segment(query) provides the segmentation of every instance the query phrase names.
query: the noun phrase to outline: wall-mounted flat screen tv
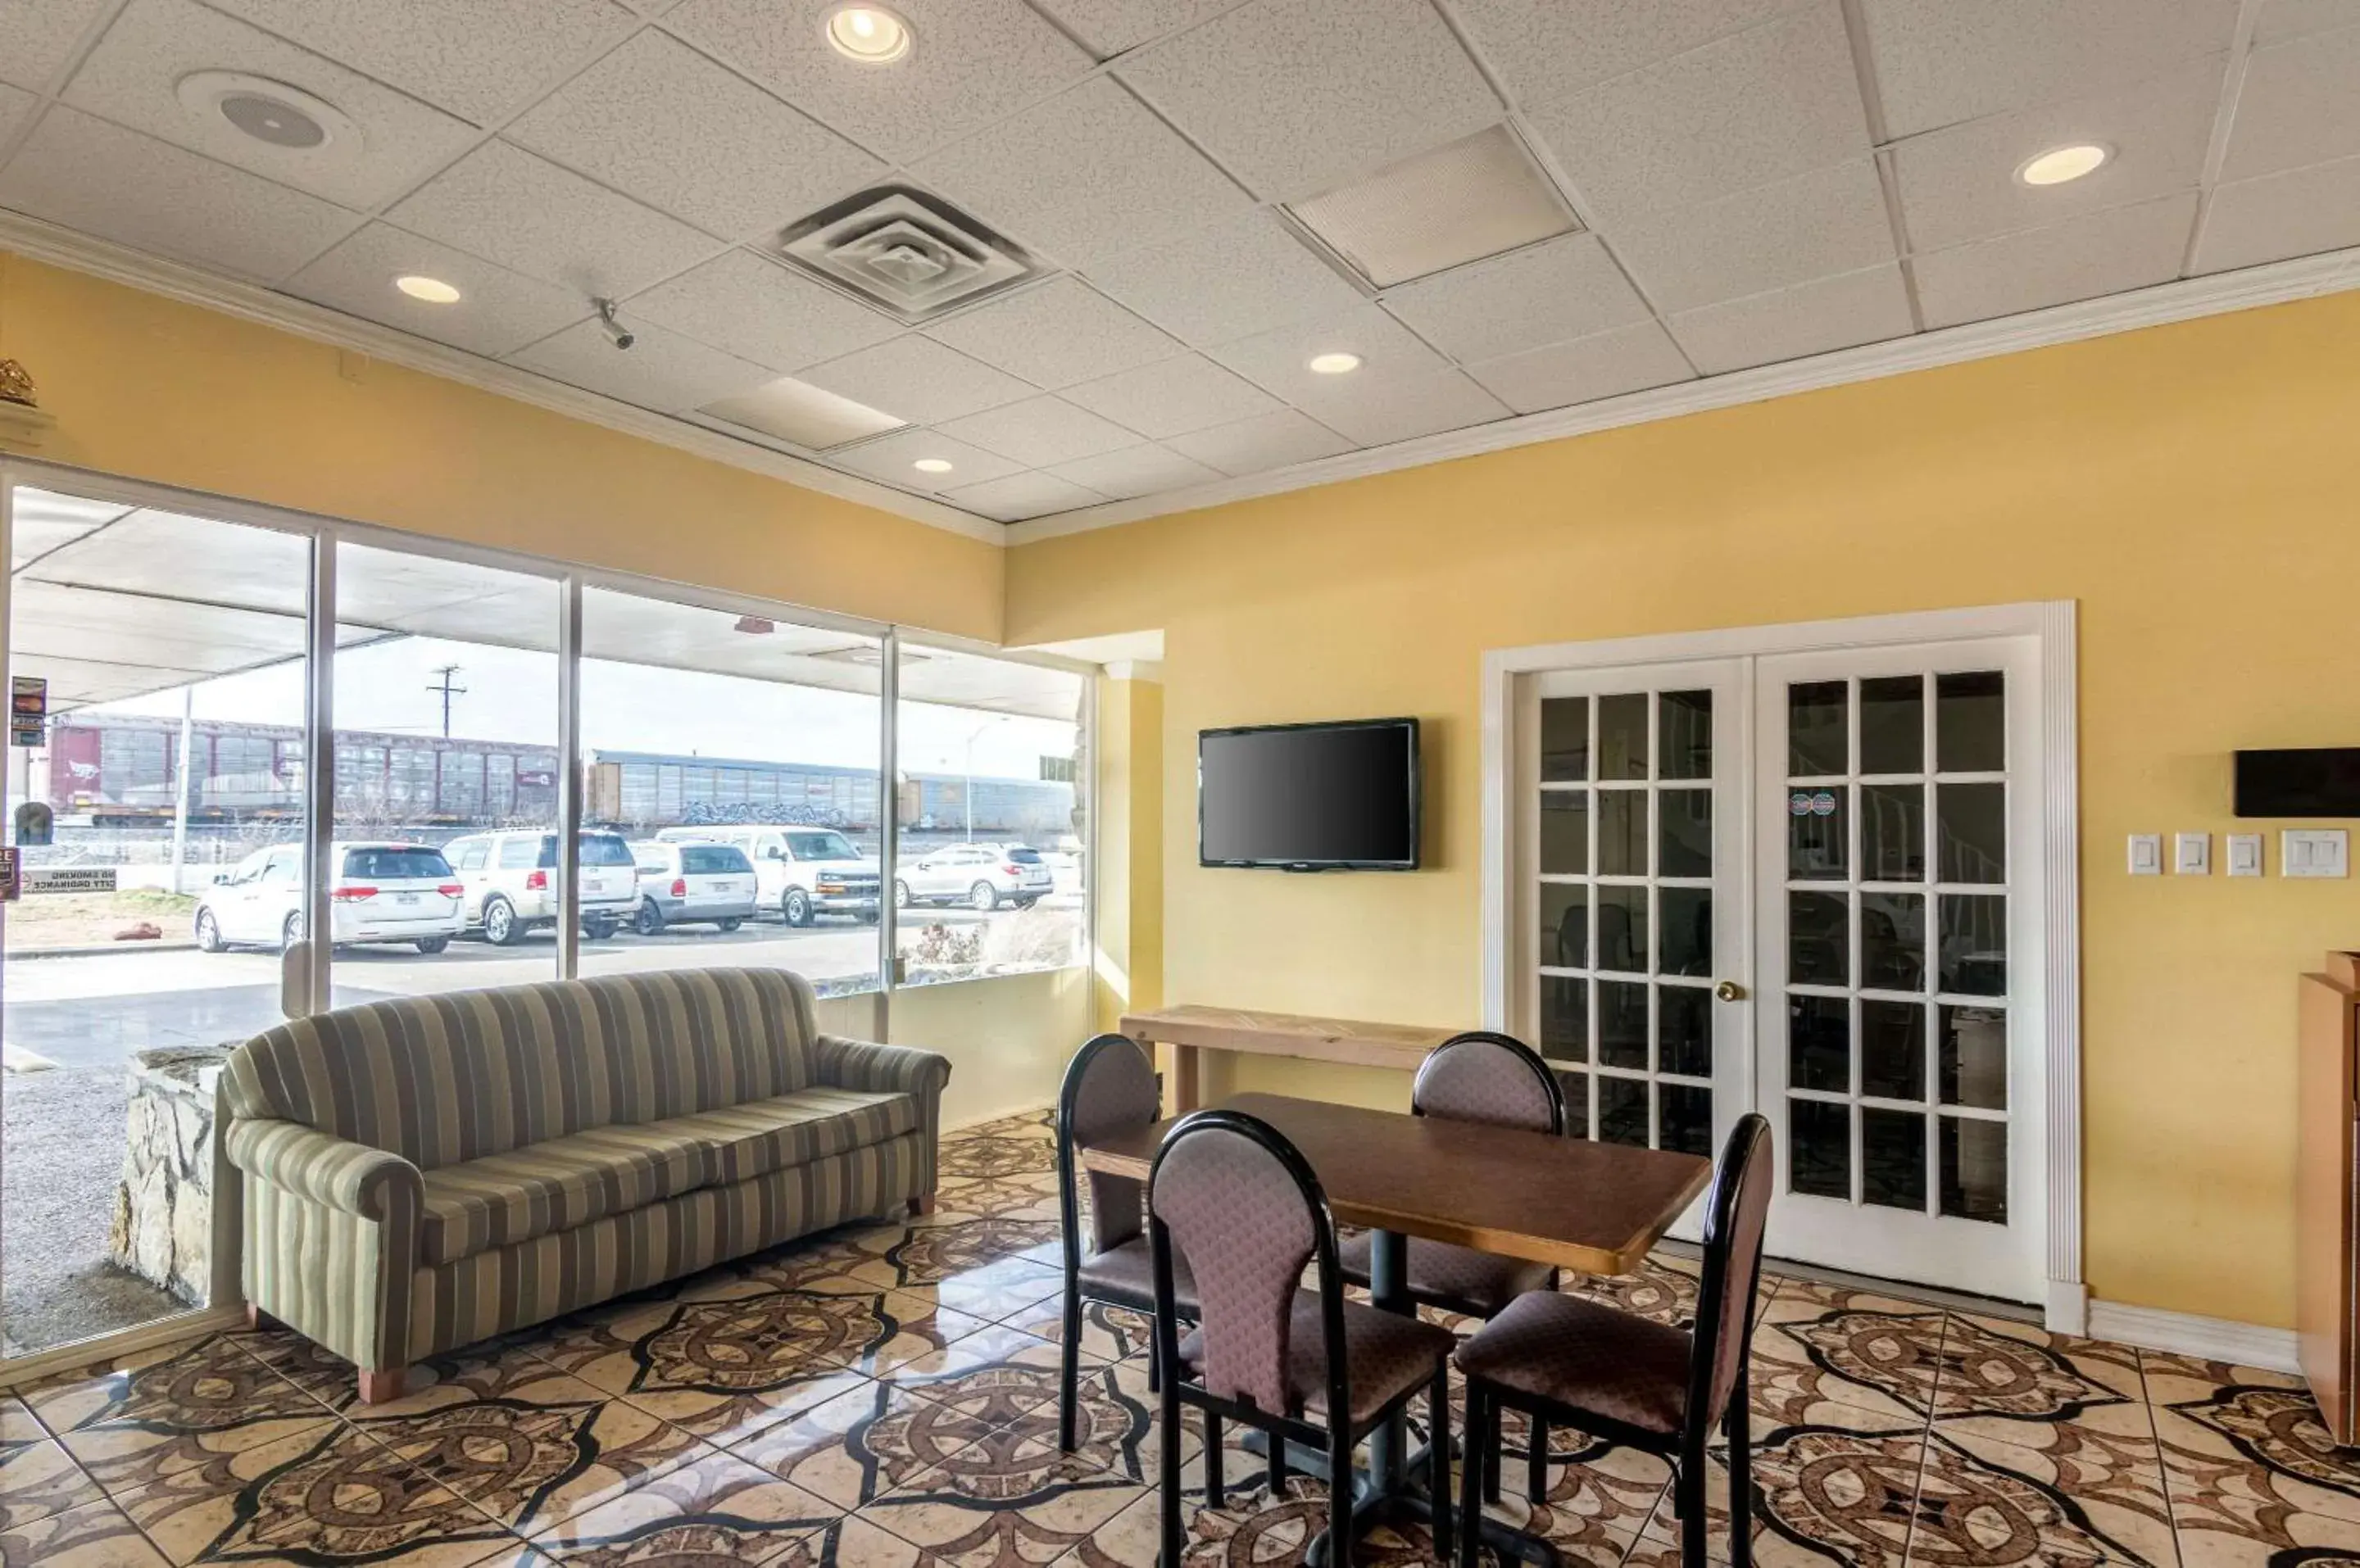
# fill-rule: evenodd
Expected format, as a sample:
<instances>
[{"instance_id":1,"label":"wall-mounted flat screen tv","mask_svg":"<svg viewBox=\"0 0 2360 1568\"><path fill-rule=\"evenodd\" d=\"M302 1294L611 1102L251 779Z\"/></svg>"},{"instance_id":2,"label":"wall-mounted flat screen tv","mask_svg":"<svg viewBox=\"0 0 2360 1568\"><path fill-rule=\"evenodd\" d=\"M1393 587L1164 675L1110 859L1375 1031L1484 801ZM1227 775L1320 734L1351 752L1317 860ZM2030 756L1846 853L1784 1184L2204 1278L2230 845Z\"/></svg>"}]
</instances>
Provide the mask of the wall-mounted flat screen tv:
<instances>
[{"instance_id":1,"label":"wall-mounted flat screen tv","mask_svg":"<svg viewBox=\"0 0 2360 1568\"><path fill-rule=\"evenodd\" d=\"M1415 717L1206 730L1199 734L1200 864L1210 866L1273 867L1292 870L1417 868L1420 850L1419 726Z\"/></svg>"}]
</instances>

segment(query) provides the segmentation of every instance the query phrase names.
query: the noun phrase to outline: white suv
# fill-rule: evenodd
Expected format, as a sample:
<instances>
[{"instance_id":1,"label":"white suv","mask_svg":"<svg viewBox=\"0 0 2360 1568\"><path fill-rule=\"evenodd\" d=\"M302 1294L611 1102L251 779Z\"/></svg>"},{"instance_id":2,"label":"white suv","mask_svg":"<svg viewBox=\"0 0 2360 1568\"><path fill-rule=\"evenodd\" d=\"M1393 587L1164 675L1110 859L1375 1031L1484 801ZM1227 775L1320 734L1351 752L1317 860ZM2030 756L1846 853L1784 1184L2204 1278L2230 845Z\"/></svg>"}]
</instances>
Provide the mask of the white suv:
<instances>
[{"instance_id":1,"label":"white suv","mask_svg":"<svg viewBox=\"0 0 2360 1568\"><path fill-rule=\"evenodd\" d=\"M442 953L462 927L463 886L439 851L411 843L332 843L329 864L334 875L328 896L333 944L412 942L421 953ZM303 844L287 844L256 850L200 896L193 919L193 932L200 949L214 953L235 944L284 948L303 932Z\"/></svg>"},{"instance_id":2,"label":"white suv","mask_svg":"<svg viewBox=\"0 0 2360 1568\"><path fill-rule=\"evenodd\" d=\"M527 830L466 835L443 845L443 853L464 884L465 929L481 931L486 941L504 947L521 941L530 930L553 924L559 912L555 884L557 837L553 833ZM580 833L580 915L584 935L602 941L635 917L639 905L638 871L628 843L617 833L586 831Z\"/></svg>"},{"instance_id":3,"label":"white suv","mask_svg":"<svg viewBox=\"0 0 2360 1568\"><path fill-rule=\"evenodd\" d=\"M789 926L808 927L821 914L847 914L872 922L879 918L880 881L876 868L840 831L814 826L778 826L666 827L654 836L662 843L720 843L741 849L754 864L761 909L777 912Z\"/></svg>"},{"instance_id":4,"label":"white suv","mask_svg":"<svg viewBox=\"0 0 2360 1568\"><path fill-rule=\"evenodd\" d=\"M641 894L634 922L638 934L652 937L674 923L710 922L725 932L734 931L756 912L758 893L753 866L740 848L727 844L649 841L633 844Z\"/></svg>"},{"instance_id":5,"label":"white suv","mask_svg":"<svg viewBox=\"0 0 2360 1568\"><path fill-rule=\"evenodd\" d=\"M956 843L940 846L901 863L893 889L897 909L916 903L963 904L979 911L996 910L1005 901L1025 909L1054 890L1053 873L1037 851L1021 845Z\"/></svg>"}]
</instances>

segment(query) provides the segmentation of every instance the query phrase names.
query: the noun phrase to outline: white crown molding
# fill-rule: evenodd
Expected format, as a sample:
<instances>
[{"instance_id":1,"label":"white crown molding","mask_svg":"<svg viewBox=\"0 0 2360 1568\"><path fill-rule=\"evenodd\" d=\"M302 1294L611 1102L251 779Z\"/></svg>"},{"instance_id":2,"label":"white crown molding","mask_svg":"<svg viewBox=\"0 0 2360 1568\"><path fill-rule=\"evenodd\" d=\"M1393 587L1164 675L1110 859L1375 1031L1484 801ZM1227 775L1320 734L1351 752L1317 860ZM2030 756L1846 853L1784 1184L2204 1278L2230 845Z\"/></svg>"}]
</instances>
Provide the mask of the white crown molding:
<instances>
[{"instance_id":1,"label":"white crown molding","mask_svg":"<svg viewBox=\"0 0 2360 1568\"><path fill-rule=\"evenodd\" d=\"M1018 545L1539 442L1771 399L1795 394L2360 288L2360 246L1938 331L1421 438L1262 473L1019 522L1009 527L1009 543Z\"/></svg>"},{"instance_id":2,"label":"white crown molding","mask_svg":"<svg viewBox=\"0 0 2360 1568\"><path fill-rule=\"evenodd\" d=\"M1009 543L1005 525L805 460L580 389L510 365L444 346L262 288L157 257L20 214L0 212L0 250L290 332L810 490L994 545Z\"/></svg>"},{"instance_id":3,"label":"white crown molding","mask_svg":"<svg viewBox=\"0 0 2360 1568\"><path fill-rule=\"evenodd\" d=\"M2089 1337L2280 1373L2299 1373L2298 1336L2295 1331L2093 1299L2088 1306Z\"/></svg>"}]
</instances>

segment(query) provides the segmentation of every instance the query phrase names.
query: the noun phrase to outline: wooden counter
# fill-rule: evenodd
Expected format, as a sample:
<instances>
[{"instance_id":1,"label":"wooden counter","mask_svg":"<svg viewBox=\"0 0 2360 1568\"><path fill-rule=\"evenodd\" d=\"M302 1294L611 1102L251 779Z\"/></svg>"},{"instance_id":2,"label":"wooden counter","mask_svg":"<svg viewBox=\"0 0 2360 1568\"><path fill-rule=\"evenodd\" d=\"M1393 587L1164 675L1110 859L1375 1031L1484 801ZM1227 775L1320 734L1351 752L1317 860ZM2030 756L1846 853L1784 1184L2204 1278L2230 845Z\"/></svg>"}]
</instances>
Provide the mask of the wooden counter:
<instances>
[{"instance_id":1,"label":"wooden counter","mask_svg":"<svg viewBox=\"0 0 2360 1568\"><path fill-rule=\"evenodd\" d=\"M1415 1072L1432 1050L1458 1030L1190 1005L1123 1016L1119 1030L1134 1040L1166 1044L1174 1049L1174 1080L1167 1098L1169 1114L1179 1115L1201 1105L1200 1051L1210 1050L1289 1057Z\"/></svg>"}]
</instances>

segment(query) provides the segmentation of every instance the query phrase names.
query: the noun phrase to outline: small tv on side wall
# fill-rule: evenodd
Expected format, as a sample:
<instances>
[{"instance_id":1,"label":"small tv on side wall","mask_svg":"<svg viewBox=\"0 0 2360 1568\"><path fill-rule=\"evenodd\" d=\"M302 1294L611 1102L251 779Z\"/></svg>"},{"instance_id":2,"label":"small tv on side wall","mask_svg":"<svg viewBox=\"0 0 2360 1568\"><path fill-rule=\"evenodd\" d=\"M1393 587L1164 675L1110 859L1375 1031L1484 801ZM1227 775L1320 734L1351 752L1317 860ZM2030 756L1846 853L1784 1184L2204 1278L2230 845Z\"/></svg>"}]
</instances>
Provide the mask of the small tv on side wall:
<instances>
[{"instance_id":1,"label":"small tv on side wall","mask_svg":"<svg viewBox=\"0 0 2360 1568\"><path fill-rule=\"evenodd\" d=\"M1209 729L1199 733L1199 864L1208 866L1279 868L1291 871L1416 869L1420 853L1420 754L1418 720L1404 718Z\"/></svg>"}]
</instances>

